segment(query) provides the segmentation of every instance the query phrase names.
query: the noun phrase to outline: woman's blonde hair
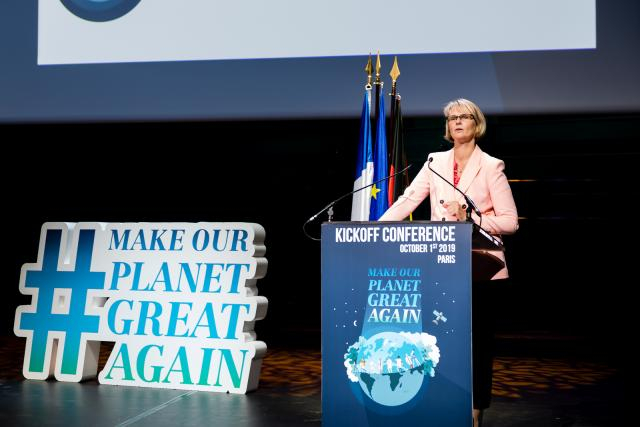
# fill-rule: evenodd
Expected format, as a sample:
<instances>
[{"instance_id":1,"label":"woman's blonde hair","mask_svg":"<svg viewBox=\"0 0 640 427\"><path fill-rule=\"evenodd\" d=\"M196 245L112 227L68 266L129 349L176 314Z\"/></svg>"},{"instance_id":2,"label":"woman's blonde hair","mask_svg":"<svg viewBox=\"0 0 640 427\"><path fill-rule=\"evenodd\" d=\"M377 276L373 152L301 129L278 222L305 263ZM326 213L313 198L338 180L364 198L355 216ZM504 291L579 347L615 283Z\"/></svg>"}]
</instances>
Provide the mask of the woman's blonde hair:
<instances>
[{"instance_id":1,"label":"woman's blonde hair","mask_svg":"<svg viewBox=\"0 0 640 427\"><path fill-rule=\"evenodd\" d=\"M450 102L444 107L445 125L445 139L451 142L453 142L449 129L448 118L450 112L455 106L473 115L476 126L475 127L475 138L480 139L485 134L486 128L486 120L484 115L476 104L466 99L461 98Z\"/></svg>"}]
</instances>

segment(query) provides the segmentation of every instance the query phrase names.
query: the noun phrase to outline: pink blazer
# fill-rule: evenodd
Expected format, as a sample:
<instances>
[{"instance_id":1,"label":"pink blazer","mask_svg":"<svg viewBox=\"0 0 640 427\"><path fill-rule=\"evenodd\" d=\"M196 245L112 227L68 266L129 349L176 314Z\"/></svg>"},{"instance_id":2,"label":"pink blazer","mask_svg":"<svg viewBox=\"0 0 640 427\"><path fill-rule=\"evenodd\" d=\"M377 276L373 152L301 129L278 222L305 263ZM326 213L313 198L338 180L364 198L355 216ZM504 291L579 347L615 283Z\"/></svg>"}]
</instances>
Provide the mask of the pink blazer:
<instances>
[{"instance_id":1,"label":"pink blazer","mask_svg":"<svg viewBox=\"0 0 640 427\"><path fill-rule=\"evenodd\" d=\"M484 153L477 144L460 178L458 188L467 194L474 202L482 213L482 228L499 238L503 234L513 234L518 228L518 214L509 184L504 173L504 162ZM426 163L404 193L385 213L379 221L396 221L405 220L426 197L430 195L431 221L450 221L455 219L448 215L447 210L441 205L445 202L458 201L461 205L465 204L464 197L452 187L430 171ZM445 152L432 153L428 157L434 157L430 167L453 183L453 171L454 155L452 149ZM508 278L508 272L506 266L496 273L491 279ZM488 252L504 261L504 253L499 251ZM473 213L473 222L480 224L479 218Z\"/></svg>"}]
</instances>

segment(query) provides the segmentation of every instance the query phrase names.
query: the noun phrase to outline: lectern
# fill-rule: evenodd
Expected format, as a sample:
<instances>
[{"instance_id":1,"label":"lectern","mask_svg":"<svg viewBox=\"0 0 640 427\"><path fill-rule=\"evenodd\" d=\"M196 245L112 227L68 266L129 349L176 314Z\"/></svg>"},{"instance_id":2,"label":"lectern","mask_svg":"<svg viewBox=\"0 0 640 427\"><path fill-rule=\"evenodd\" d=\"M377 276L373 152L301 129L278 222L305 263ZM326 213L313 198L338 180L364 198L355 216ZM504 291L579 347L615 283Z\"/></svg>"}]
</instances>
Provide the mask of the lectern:
<instances>
[{"instance_id":1,"label":"lectern","mask_svg":"<svg viewBox=\"0 0 640 427\"><path fill-rule=\"evenodd\" d=\"M412 425L447 427L469 426L472 422L471 305L472 262L478 264L476 277L489 277L502 267L500 260L488 252L502 249L499 242L473 224L464 222L336 222L322 224L322 419L325 426L389 426Z\"/></svg>"}]
</instances>

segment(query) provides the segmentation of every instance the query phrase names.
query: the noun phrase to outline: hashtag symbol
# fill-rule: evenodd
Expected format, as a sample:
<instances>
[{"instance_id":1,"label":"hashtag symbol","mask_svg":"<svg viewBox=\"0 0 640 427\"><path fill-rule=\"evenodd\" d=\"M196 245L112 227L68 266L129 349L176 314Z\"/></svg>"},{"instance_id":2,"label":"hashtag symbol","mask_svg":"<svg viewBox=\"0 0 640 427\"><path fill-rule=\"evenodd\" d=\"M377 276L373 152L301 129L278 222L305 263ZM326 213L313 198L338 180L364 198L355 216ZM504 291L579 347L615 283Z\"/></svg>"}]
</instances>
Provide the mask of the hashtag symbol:
<instances>
[{"instance_id":1,"label":"hashtag symbol","mask_svg":"<svg viewBox=\"0 0 640 427\"><path fill-rule=\"evenodd\" d=\"M82 375L85 359L80 359L80 355L85 355L87 348L87 333L98 333L100 316L85 314L87 291L91 289L104 289L105 272L91 272L90 268L95 234L95 230L80 230L74 271L58 271L63 229L47 229L40 269L24 267L24 293L34 295L31 306L20 306L16 313L15 331L18 336L27 337L27 342L23 372L26 378L45 379L50 375L52 357L61 363L56 363L56 379L65 380L64 376L75 376ZM69 292L68 313L54 312L54 296L56 290ZM56 353L62 349L62 357Z\"/></svg>"}]
</instances>

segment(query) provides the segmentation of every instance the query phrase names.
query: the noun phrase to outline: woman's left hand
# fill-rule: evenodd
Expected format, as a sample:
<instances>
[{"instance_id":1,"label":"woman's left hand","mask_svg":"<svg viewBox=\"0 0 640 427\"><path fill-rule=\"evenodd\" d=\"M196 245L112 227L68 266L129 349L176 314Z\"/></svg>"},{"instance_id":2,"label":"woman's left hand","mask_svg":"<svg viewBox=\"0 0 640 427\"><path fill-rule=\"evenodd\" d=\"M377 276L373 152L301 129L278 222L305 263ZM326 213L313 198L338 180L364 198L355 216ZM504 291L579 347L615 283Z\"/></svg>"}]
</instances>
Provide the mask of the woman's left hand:
<instances>
[{"instance_id":1,"label":"woman's left hand","mask_svg":"<svg viewBox=\"0 0 640 427\"><path fill-rule=\"evenodd\" d=\"M457 221L462 221L466 220L466 211L462 207L457 201L451 201L449 202L444 202L443 206L447 211L448 215L452 217Z\"/></svg>"}]
</instances>

